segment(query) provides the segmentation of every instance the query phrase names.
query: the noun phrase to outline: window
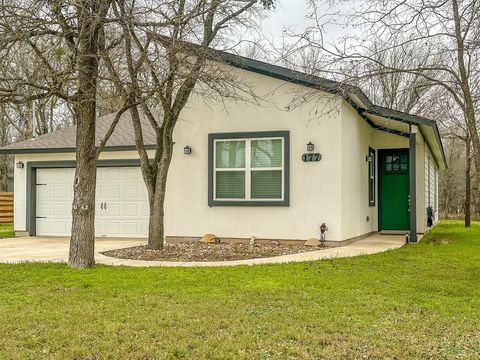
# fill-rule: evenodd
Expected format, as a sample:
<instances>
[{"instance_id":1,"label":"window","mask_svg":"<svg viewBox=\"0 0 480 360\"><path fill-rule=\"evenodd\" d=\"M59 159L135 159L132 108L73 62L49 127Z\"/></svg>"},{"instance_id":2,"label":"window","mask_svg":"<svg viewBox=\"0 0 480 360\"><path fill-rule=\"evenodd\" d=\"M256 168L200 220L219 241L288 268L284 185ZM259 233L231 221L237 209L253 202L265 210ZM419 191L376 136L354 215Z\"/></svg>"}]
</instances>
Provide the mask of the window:
<instances>
[{"instance_id":1,"label":"window","mask_svg":"<svg viewBox=\"0 0 480 360\"><path fill-rule=\"evenodd\" d=\"M289 200L288 182L289 178L288 158L289 140L289 133L285 131L270 132L240 133L209 134L209 205L250 205L254 206L271 205L288 206Z\"/></svg>"},{"instance_id":2,"label":"window","mask_svg":"<svg viewBox=\"0 0 480 360\"><path fill-rule=\"evenodd\" d=\"M408 171L408 154L403 154L399 155L387 155L385 158L385 165L384 172L389 173L401 172L405 172Z\"/></svg>"},{"instance_id":3,"label":"window","mask_svg":"<svg viewBox=\"0 0 480 360\"><path fill-rule=\"evenodd\" d=\"M374 149L370 148L369 147L368 164L368 190L369 202L369 206L375 206L375 185L376 173L375 169L376 159L376 154Z\"/></svg>"}]
</instances>

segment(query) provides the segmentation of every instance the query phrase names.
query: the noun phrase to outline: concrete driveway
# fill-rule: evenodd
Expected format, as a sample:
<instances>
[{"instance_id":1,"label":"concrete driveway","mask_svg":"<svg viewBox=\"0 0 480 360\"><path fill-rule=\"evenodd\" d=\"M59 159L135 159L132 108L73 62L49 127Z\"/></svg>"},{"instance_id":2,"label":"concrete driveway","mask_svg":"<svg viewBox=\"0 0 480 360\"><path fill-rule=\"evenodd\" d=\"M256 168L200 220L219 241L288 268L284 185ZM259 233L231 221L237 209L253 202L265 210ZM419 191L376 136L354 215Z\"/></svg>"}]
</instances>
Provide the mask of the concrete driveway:
<instances>
[{"instance_id":1,"label":"concrete driveway","mask_svg":"<svg viewBox=\"0 0 480 360\"><path fill-rule=\"evenodd\" d=\"M67 262L69 250L69 238L65 237L19 237L15 238L10 238L0 239L0 262L4 263L9 262L36 261L41 262ZM99 252L121 248L136 246L146 244L146 239L103 238L97 238L95 246L96 256L102 256Z\"/></svg>"},{"instance_id":2,"label":"concrete driveway","mask_svg":"<svg viewBox=\"0 0 480 360\"><path fill-rule=\"evenodd\" d=\"M404 235L387 235L373 234L373 235L344 246L296 254L264 258L230 261L200 262L145 261L111 258L99 253L104 251L147 244L145 239L103 238L97 238L95 259L97 263L106 265L147 267L156 266L180 266L184 267L197 266L230 266L297 262L346 257L372 254L399 248L404 245ZM11 263L28 261L45 262L67 262L69 249L69 239L58 237L18 237L20 238L0 239L0 263Z\"/></svg>"}]
</instances>

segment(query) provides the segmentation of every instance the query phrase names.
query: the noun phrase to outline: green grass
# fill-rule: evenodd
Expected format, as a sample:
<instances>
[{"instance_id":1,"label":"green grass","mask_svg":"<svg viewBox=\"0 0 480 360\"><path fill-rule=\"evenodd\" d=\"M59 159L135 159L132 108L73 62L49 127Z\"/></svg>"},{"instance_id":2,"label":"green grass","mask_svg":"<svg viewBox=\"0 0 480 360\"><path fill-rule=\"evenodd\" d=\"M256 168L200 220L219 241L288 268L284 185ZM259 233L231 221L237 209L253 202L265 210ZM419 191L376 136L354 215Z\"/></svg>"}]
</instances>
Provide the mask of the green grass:
<instances>
[{"instance_id":1,"label":"green grass","mask_svg":"<svg viewBox=\"0 0 480 360\"><path fill-rule=\"evenodd\" d=\"M0 358L97 359L103 358L134 359L174 358L197 359L379 358L478 358L480 354L480 223L465 231L460 222L443 222L431 231L421 243L385 253L362 257L282 265L222 268L117 268L101 266L91 270L74 271L61 264L36 264L0 265Z\"/></svg>"},{"instance_id":2,"label":"green grass","mask_svg":"<svg viewBox=\"0 0 480 360\"><path fill-rule=\"evenodd\" d=\"M13 224L0 224L0 238L13 237L15 237L15 234L13 230Z\"/></svg>"}]
</instances>

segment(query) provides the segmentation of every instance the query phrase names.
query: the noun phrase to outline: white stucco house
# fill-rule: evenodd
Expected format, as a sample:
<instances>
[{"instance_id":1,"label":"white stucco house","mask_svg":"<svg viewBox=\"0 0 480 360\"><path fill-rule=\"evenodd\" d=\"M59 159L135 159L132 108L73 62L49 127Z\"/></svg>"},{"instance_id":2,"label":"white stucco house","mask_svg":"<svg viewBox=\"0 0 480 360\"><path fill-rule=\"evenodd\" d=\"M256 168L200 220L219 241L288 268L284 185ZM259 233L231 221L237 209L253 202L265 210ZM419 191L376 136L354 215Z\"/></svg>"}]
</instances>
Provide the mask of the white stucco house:
<instances>
[{"instance_id":1,"label":"white stucco house","mask_svg":"<svg viewBox=\"0 0 480 360\"><path fill-rule=\"evenodd\" d=\"M412 241L427 230L427 207L431 207L436 221L438 212L438 170L447 166L437 126L434 121L374 105L358 87L344 87L339 83L234 55L218 52L224 66L253 85L256 93L266 101L259 106L241 102L230 102L205 105L201 98L193 95L182 114L174 133L175 147L167 186L166 209L166 239L193 239L210 232L223 239L239 239L304 240L319 236L319 226L324 222L328 225L327 240L330 245L340 245L375 232L391 232L409 233ZM14 230L19 234L36 236L66 236L70 235L75 159L75 129L71 127L2 148L0 153L15 154ZM130 120L126 114L118 125L98 163L96 235L108 237L147 237L148 205ZM292 97L317 91L316 101L308 101L291 108ZM97 128L98 140L106 132L113 116L105 116L98 119ZM145 141L153 145L154 135L145 124Z\"/></svg>"}]
</instances>

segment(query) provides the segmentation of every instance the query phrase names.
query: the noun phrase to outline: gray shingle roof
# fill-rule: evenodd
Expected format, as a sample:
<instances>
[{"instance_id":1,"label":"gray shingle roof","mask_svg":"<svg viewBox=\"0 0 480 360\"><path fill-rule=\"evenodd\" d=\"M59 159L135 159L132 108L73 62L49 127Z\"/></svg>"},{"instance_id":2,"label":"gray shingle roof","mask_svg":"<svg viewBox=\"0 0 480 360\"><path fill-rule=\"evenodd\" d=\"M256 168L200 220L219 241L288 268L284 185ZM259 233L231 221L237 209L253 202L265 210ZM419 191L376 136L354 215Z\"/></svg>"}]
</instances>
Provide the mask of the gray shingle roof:
<instances>
[{"instance_id":1,"label":"gray shingle roof","mask_svg":"<svg viewBox=\"0 0 480 360\"><path fill-rule=\"evenodd\" d=\"M76 126L70 126L35 138L11 144L0 149L0 153L31 153L54 152L62 152L75 151ZM129 113L128 111L122 115L105 147L105 151L118 150L135 149L135 140L133 127ZM108 130L116 114L109 114L98 118L96 125L96 141L97 147ZM142 116L141 121L145 146L150 147L155 145L155 133L147 119Z\"/></svg>"}]
</instances>

